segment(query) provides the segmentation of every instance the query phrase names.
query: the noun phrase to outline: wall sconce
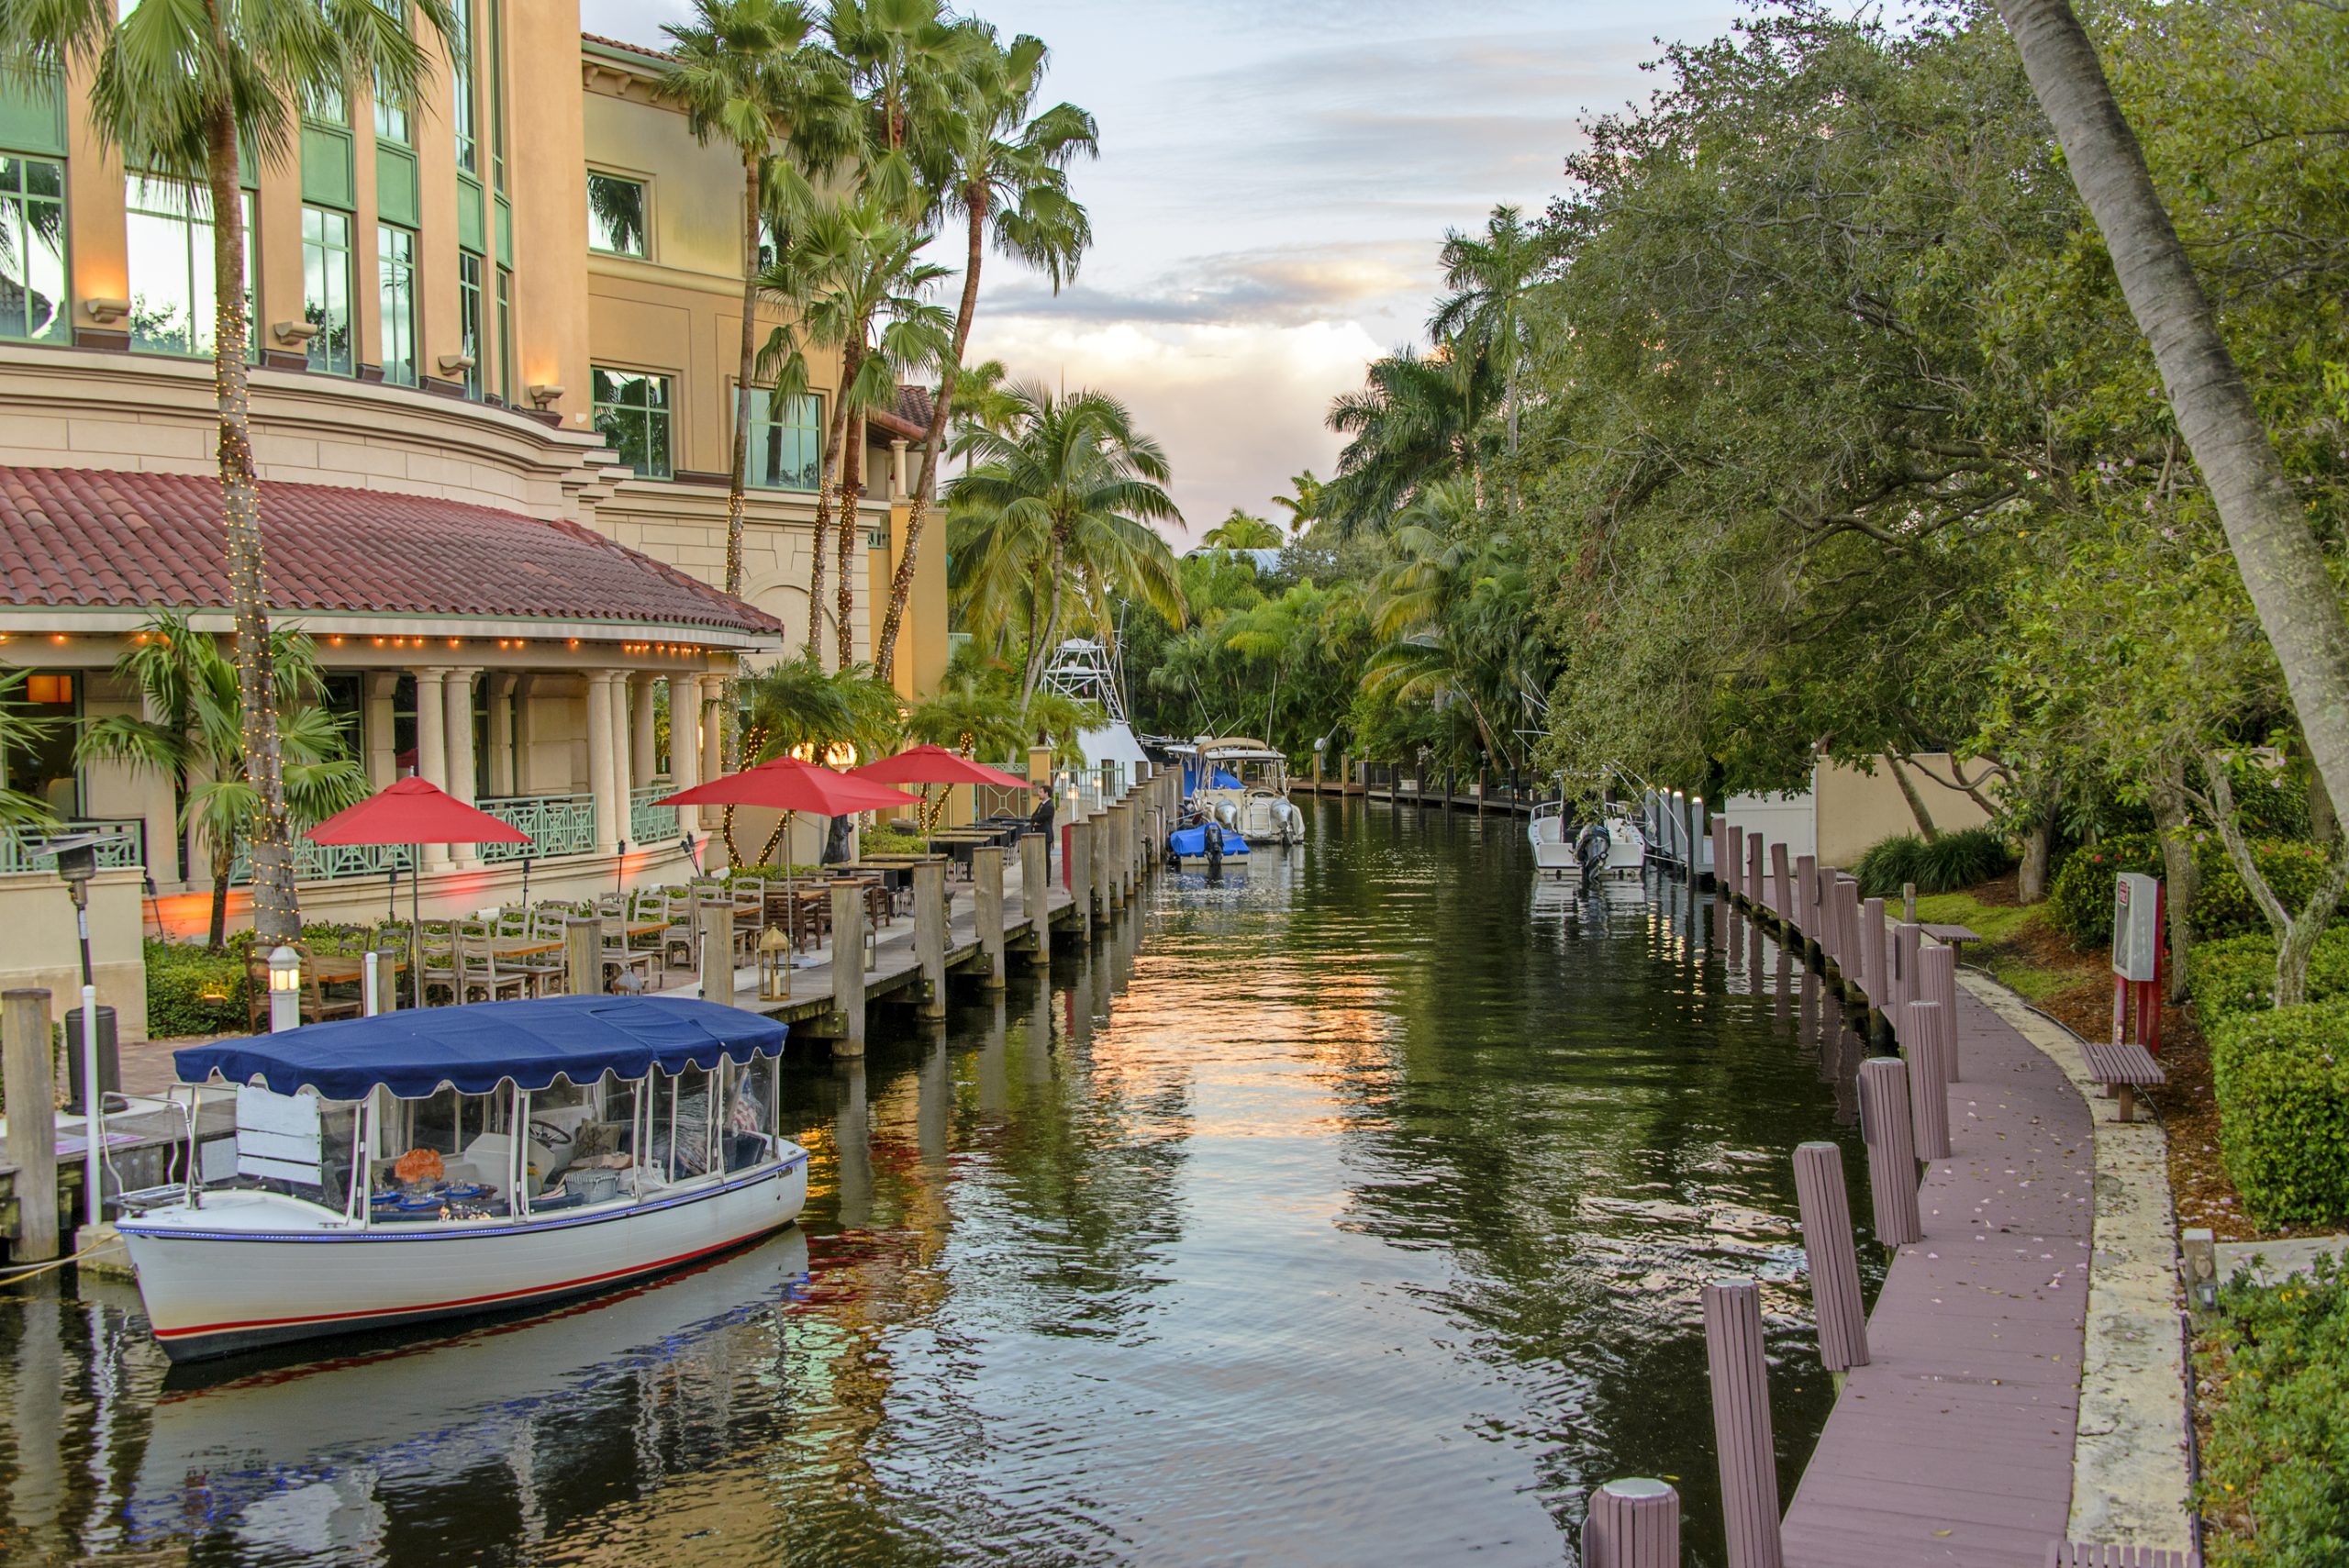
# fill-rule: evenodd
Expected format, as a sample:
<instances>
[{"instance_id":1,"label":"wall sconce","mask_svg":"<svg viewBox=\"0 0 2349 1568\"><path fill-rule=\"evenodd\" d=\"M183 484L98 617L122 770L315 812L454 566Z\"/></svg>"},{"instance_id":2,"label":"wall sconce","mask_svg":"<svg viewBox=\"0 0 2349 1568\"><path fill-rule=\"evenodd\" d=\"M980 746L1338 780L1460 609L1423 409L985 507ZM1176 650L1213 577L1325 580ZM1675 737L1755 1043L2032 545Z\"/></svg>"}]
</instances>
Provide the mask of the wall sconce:
<instances>
[{"instance_id":1,"label":"wall sconce","mask_svg":"<svg viewBox=\"0 0 2349 1568\"><path fill-rule=\"evenodd\" d=\"M566 388L558 384L531 384L527 390L530 401L537 408L545 409L560 400L564 395Z\"/></svg>"},{"instance_id":2,"label":"wall sconce","mask_svg":"<svg viewBox=\"0 0 2349 1568\"><path fill-rule=\"evenodd\" d=\"M289 346L306 347L309 341L319 334L319 328L316 324L304 320L300 321L290 320L276 322L272 328L277 340Z\"/></svg>"},{"instance_id":3,"label":"wall sconce","mask_svg":"<svg viewBox=\"0 0 2349 1568\"><path fill-rule=\"evenodd\" d=\"M476 361L473 356L461 353L440 355L438 359L438 366L444 374L459 374L473 370Z\"/></svg>"},{"instance_id":4,"label":"wall sconce","mask_svg":"<svg viewBox=\"0 0 2349 1568\"><path fill-rule=\"evenodd\" d=\"M117 298L92 298L83 301L83 309L93 320L101 325L112 326L129 315L131 306L128 300Z\"/></svg>"}]
</instances>

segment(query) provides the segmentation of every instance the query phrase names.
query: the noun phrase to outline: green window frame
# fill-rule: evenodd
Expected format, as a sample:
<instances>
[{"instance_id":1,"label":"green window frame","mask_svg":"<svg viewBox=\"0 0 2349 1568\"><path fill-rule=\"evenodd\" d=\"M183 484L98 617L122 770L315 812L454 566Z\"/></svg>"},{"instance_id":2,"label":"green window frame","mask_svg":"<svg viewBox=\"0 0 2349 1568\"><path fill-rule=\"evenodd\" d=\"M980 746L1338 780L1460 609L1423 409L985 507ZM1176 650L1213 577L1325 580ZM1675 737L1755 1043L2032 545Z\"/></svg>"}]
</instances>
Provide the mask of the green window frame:
<instances>
[{"instance_id":1,"label":"green window frame","mask_svg":"<svg viewBox=\"0 0 2349 1568\"><path fill-rule=\"evenodd\" d=\"M451 62L451 127L458 167L463 172L477 174L479 158L473 47L474 34L472 0L457 0L451 8L453 24L448 41Z\"/></svg>"},{"instance_id":2,"label":"green window frame","mask_svg":"<svg viewBox=\"0 0 2349 1568\"><path fill-rule=\"evenodd\" d=\"M502 0L485 0L487 32L487 69L488 111L493 186L499 194L507 191L507 163L506 106L503 87L504 34Z\"/></svg>"},{"instance_id":3,"label":"green window frame","mask_svg":"<svg viewBox=\"0 0 2349 1568\"><path fill-rule=\"evenodd\" d=\"M746 444L744 483L758 489L812 492L818 488L824 432L822 396L812 392L783 400L779 407L771 389L751 388L749 438Z\"/></svg>"},{"instance_id":4,"label":"green window frame","mask_svg":"<svg viewBox=\"0 0 2349 1568\"><path fill-rule=\"evenodd\" d=\"M381 328L381 366L385 382L408 386L418 385L418 364L416 346L417 316L416 237L411 231L391 225L377 226L379 317Z\"/></svg>"},{"instance_id":5,"label":"green window frame","mask_svg":"<svg viewBox=\"0 0 2349 1568\"><path fill-rule=\"evenodd\" d=\"M673 476L672 436L674 402L671 379L668 375L597 366L592 369L592 416L596 429L634 472L643 477L665 479Z\"/></svg>"},{"instance_id":6,"label":"green window frame","mask_svg":"<svg viewBox=\"0 0 2349 1568\"><path fill-rule=\"evenodd\" d=\"M356 326L353 301L352 218L348 213L306 205L302 210L305 319L317 330L306 345L310 370L349 376L356 373Z\"/></svg>"},{"instance_id":7,"label":"green window frame","mask_svg":"<svg viewBox=\"0 0 2349 1568\"><path fill-rule=\"evenodd\" d=\"M70 275L68 267L64 172L61 162L0 154L0 339L62 344L71 340Z\"/></svg>"},{"instance_id":8,"label":"green window frame","mask_svg":"<svg viewBox=\"0 0 2349 1568\"><path fill-rule=\"evenodd\" d=\"M217 323L212 227L207 189L167 178L133 173L126 175L126 229L128 259L129 332L133 350L208 359L214 352ZM249 329L253 317L253 293L257 281L251 257L251 192L239 192L243 209ZM259 334L251 331L248 356L258 356Z\"/></svg>"},{"instance_id":9,"label":"green window frame","mask_svg":"<svg viewBox=\"0 0 2349 1568\"><path fill-rule=\"evenodd\" d=\"M502 400L509 406L517 406L515 362L517 358L512 298L513 275L510 270L500 267L495 272L495 301L498 350L498 384Z\"/></svg>"},{"instance_id":10,"label":"green window frame","mask_svg":"<svg viewBox=\"0 0 2349 1568\"><path fill-rule=\"evenodd\" d=\"M460 250L459 281L461 353L472 361L462 373L464 395L476 401L482 397L484 384L482 360L484 345L483 258L473 252Z\"/></svg>"},{"instance_id":11,"label":"green window frame","mask_svg":"<svg viewBox=\"0 0 2349 1568\"><path fill-rule=\"evenodd\" d=\"M619 175L590 170L587 174L588 249L602 253L643 258L649 253L648 195L646 182Z\"/></svg>"}]
</instances>

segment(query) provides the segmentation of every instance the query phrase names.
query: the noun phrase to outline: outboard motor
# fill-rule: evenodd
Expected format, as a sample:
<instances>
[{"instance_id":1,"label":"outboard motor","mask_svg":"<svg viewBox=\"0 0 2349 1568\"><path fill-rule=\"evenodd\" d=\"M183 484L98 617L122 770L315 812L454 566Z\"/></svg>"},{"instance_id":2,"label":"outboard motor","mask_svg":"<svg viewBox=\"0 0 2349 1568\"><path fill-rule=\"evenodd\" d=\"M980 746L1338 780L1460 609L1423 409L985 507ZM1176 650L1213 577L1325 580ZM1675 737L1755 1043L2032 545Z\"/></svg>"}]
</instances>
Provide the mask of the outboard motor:
<instances>
[{"instance_id":1,"label":"outboard motor","mask_svg":"<svg viewBox=\"0 0 2349 1568\"><path fill-rule=\"evenodd\" d=\"M1214 808L1214 820L1224 827L1232 828L1237 826L1237 810L1230 802L1219 802Z\"/></svg>"},{"instance_id":2,"label":"outboard motor","mask_svg":"<svg viewBox=\"0 0 2349 1568\"><path fill-rule=\"evenodd\" d=\"M1594 882L1603 874L1611 848L1611 839L1604 824L1594 822L1585 827L1576 841L1575 851L1586 884Z\"/></svg>"},{"instance_id":3,"label":"outboard motor","mask_svg":"<svg viewBox=\"0 0 2349 1568\"><path fill-rule=\"evenodd\" d=\"M1219 882L1221 878L1223 856L1222 828L1219 823L1211 821L1205 826L1205 845L1207 851L1207 874L1210 883Z\"/></svg>"}]
</instances>

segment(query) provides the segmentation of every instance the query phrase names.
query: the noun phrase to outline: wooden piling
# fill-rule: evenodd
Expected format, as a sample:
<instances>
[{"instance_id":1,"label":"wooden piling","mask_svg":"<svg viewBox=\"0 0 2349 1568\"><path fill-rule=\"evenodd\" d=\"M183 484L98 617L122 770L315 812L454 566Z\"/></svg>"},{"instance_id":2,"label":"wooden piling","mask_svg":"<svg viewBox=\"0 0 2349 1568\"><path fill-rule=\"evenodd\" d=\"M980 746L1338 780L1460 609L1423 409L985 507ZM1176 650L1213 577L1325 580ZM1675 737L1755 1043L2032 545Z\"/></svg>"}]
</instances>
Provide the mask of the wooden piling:
<instances>
[{"instance_id":1,"label":"wooden piling","mask_svg":"<svg viewBox=\"0 0 2349 1568\"><path fill-rule=\"evenodd\" d=\"M1094 917L1093 902L1095 886L1092 856L1094 824L1091 820L1069 824L1064 850L1064 875L1079 917L1074 927L1079 947L1088 944Z\"/></svg>"},{"instance_id":2,"label":"wooden piling","mask_svg":"<svg viewBox=\"0 0 2349 1568\"><path fill-rule=\"evenodd\" d=\"M1898 1018L1904 1018L1907 1004L1919 998L1919 955L1922 928L1912 921L1903 921L1894 927L1891 962L1893 973L1893 990L1889 1016Z\"/></svg>"},{"instance_id":3,"label":"wooden piling","mask_svg":"<svg viewBox=\"0 0 2349 1568\"><path fill-rule=\"evenodd\" d=\"M1963 1077L1958 1043L1955 969L1955 950L1945 945L1937 945L1921 951L1919 959L1920 995L1940 1005L1939 1025L1944 1050L1943 1062L1947 1083L1955 1084Z\"/></svg>"},{"instance_id":4,"label":"wooden piling","mask_svg":"<svg viewBox=\"0 0 2349 1568\"><path fill-rule=\"evenodd\" d=\"M1815 946L1817 940L1817 900L1818 863L1815 855L1795 856L1794 888L1789 906L1784 912L1787 917L1795 923L1809 945Z\"/></svg>"},{"instance_id":5,"label":"wooden piling","mask_svg":"<svg viewBox=\"0 0 2349 1568\"><path fill-rule=\"evenodd\" d=\"M1113 921L1115 907L1115 820L1113 811L1105 813L1097 819L1097 828L1093 842L1094 914L1096 921L1106 926Z\"/></svg>"},{"instance_id":6,"label":"wooden piling","mask_svg":"<svg viewBox=\"0 0 2349 1568\"><path fill-rule=\"evenodd\" d=\"M598 995L604 992L601 952L601 922L596 919L571 917L564 919L564 943L565 989L570 995ZM714 996L706 966L701 988L704 997L731 1003L731 995Z\"/></svg>"},{"instance_id":7,"label":"wooden piling","mask_svg":"<svg viewBox=\"0 0 2349 1568\"><path fill-rule=\"evenodd\" d=\"M1581 1541L1581 1568L1679 1568L1680 1561L1680 1499L1675 1488L1664 1481L1649 1478L1625 1478L1604 1483L1590 1493Z\"/></svg>"},{"instance_id":8,"label":"wooden piling","mask_svg":"<svg viewBox=\"0 0 2349 1568\"><path fill-rule=\"evenodd\" d=\"M1782 919L1791 917L1790 874L1788 847L1784 841L1775 841L1769 844L1770 866L1769 905L1772 912Z\"/></svg>"},{"instance_id":9,"label":"wooden piling","mask_svg":"<svg viewBox=\"0 0 2349 1568\"><path fill-rule=\"evenodd\" d=\"M1777 1484L1758 1284L1750 1278L1716 1281L1703 1288L1703 1311L1729 1568L1783 1568Z\"/></svg>"},{"instance_id":10,"label":"wooden piling","mask_svg":"<svg viewBox=\"0 0 2349 1568\"><path fill-rule=\"evenodd\" d=\"M1005 926L1004 850L998 844L974 849L973 859L973 878L976 934L985 964L981 973L981 986L989 991L1000 991L1008 984Z\"/></svg>"},{"instance_id":11,"label":"wooden piling","mask_svg":"<svg viewBox=\"0 0 2349 1568\"><path fill-rule=\"evenodd\" d=\"M1894 1017L1887 1011L1890 986L1887 970L1887 949L1886 902L1878 896L1865 899L1861 906L1859 955L1860 984L1870 1006L1883 1015L1888 1026Z\"/></svg>"},{"instance_id":12,"label":"wooden piling","mask_svg":"<svg viewBox=\"0 0 2349 1568\"><path fill-rule=\"evenodd\" d=\"M1841 1373L1869 1362L1865 1317L1840 1145L1823 1140L1801 1143L1794 1151L1793 1164L1821 1364L1829 1372Z\"/></svg>"},{"instance_id":13,"label":"wooden piling","mask_svg":"<svg viewBox=\"0 0 2349 1568\"><path fill-rule=\"evenodd\" d=\"M1940 1004L1922 999L1908 1004L1899 1035L1911 1069L1909 1087L1916 1153L1928 1162L1950 1157L1945 1050Z\"/></svg>"},{"instance_id":14,"label":"wooden piling","mask_svg":"<svg viewBox=\"0 0 2349 1568\"><path fill-rule=\"evenodd\" d=\"M1720 863L1724 883L1732 896L1742 898L1748 895L1743 877L1744 857L1744 831L1740 826L1727 823L1724 827L1720 858Z\"/></svg>"},{"instance_id":15,"label":"wooden piling","mask_svg":"<svg viewBox=\"0 0 2349 1568\"><path fill-rule=\"evenodd\" d=\"M44 1262L58 1256L60 1232L55 1139L55 1071L51 1051L50 992L28 988L0 992L0 1077L8 1108L6 1154L15 1170L16 1223L10 1234L12 1262Z\"/></svg>"},{"instance_id":16,"label":"wooden piling","mask_svg":"<svg viewBox=\"0 0 2349 1568\"><path fill-rule=\"evenodd\" d=\"M1026 833L1019 838L1023 906L1033 940L1032 959L1037 967L1049 967L1052 940L1049 904L1050 882L1050 840L1043 833Z\"/></svg>"},{"instance_id":17,"label":"wooden piling","mask_svg":"<svg viewBox=\"0 0 2349 1568\"><path fill-rule=\"evenodd\" d=\"M945 862L928 858L913 864L911 879L914 906L914 937L916 958L920 973L919 993L915 998L917 1017L930 1019L944 1018L947 1009L945 958L946 954Z\"/></svg>"},{"instance_id":18,"label":"wooden piling","mask_svg":"<svg viewBox=\"0 0 2349 1568\"><path fill-rule=\"evenodd\" d=\"M1822 863L1816 866L1815 874L1817 901L1813 934L1826 961L1831 964L1840 964L1838 919L1839 906L1838 883L1840 874L1835 867Z\"/></svg>"},{"instance_id":19,"label":"wooden piling","mask_svg":"<svg viewBox=\"0 0 2349 1568\"><path fill-rule=\"evenodd\" d=\"M1759 829L1747 834L1744 875L1744 892L1749 902L1758 912L1768 906L1768 892L1765 882L1765 845Z\"/></svg>"},{"instance_id":20,"label":"wooden piling","mask_svg":"<svg viewBox=\"0 0 2349 1568\"><path fill-rule=\"evenodd\" d=\"M867 1027L863 952L866 915L865 890L861 884L841 880L831 887L832 943L830 970L834 1010L839 1016L840 1033L832 1046L834 1057L861 1057L864 1054Z\"/></svg>"},{"instance_id":21,"label":"wooden piling","mask_svg":"<svg viewBox=\"0 0 2349 1568\"><path fill-rule=\"evenodd\" d=\"M1867 1151L1874 1229L1879 1241L1891 1248L1921 1240L1918 1175L1907 1066L1898 1058L1876 1057L1862 1063L1858 1077L1863 1137Z\"/></svg>"}]
</instances>

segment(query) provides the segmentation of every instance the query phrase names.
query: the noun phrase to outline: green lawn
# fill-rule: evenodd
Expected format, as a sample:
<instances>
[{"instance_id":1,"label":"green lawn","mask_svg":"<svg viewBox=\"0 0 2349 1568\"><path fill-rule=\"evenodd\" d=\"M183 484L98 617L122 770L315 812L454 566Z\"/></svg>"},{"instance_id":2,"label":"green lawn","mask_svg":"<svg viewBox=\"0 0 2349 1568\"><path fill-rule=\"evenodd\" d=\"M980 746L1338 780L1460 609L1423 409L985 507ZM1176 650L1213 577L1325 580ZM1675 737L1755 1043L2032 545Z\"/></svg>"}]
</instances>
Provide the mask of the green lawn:
<instances>
[{"instance_id":1,"label":"green lawn","mask_svg":"<svg viewBox=\"0 0 2349 1568\"><path fill-rule=\"evenodd\" d=\"M1965 956L2025 999L2036 1003L2080 982L2076 971L2054 968L2037 961L2032 939L2044 929L2043 906L1987 905L1971 894L1961 892L1919 896L1918 917L1925 923L1965 925L1985 939L1981 945L1970 948Z\"/></svg>"}]
</instances>

